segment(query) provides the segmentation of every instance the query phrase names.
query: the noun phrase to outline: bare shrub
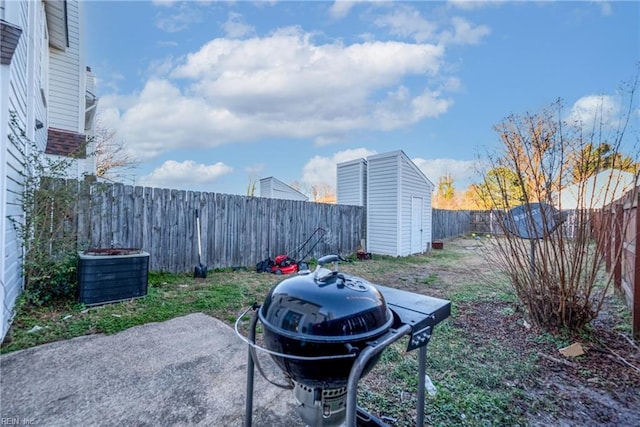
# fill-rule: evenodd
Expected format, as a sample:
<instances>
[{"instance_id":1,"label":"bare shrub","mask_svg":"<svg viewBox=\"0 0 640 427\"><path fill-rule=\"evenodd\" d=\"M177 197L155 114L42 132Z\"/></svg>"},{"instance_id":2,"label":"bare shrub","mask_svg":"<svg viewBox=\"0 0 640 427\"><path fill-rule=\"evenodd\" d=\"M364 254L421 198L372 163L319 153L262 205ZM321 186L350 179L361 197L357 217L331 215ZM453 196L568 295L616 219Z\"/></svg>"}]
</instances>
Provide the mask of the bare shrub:
<instances>
[{"instance_id":1,"label":"bare shrub","mask_svg":"<svg viewBox=\"0 0 640 427\"><path fill-rule=\"evenodd\" d=\"M611 282L611 275L603 272L603 244L609 236L602 235L609 229L593 223L594 213L628 191L637 191L639 166L633 159L638 159L637 133L635 143L625 139L629 119L634 112L633 102L637 79L624 91L625 107L620 107L618 116L613 119L602 98L594 117L572 117L572 122L563 117L564 110L560 100L540 113L507 116L495 129L500 135L503 150L489 157L488 166L478 192L485 205L502 210L498 223L505 235L495 239L490 252L491 262L507 274L517 295L525 307L532 322L548 329L566 328L574 330L584 326L598 315ZM539 218L540 238L526 240L511 233L509 210L520 204L528 218L540 204L550 211ZM622 154L630 149L633 155ZM612 257L620 257L621 253L614 253Z\"/></svg>"}]
</instances>

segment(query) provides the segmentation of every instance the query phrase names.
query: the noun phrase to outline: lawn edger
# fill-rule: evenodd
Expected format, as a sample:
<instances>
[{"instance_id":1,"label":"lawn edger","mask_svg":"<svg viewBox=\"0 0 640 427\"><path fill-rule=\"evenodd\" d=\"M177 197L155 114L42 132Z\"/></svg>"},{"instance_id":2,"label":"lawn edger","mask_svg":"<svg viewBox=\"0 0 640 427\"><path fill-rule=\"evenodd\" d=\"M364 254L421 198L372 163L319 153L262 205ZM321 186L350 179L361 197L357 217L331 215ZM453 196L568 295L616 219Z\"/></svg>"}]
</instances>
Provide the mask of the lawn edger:
<instances>
[{"instance_id":1,"label":"lawn edger","mask_svg":"<svg viewBox=\"0 0 640 427\"><path fill-rule=\"evenodd\" d=\"M308 267L304 261L307 257L326 235L326 231L319 226L301 245L286 254L276 256L274 260L268 258L256 264L256 272L270 272L278 275L295 273ZM312 245L309 245L316 234L317 237ZM302 251L309 246L305 252Z\"/></svg>"}]
</instances>

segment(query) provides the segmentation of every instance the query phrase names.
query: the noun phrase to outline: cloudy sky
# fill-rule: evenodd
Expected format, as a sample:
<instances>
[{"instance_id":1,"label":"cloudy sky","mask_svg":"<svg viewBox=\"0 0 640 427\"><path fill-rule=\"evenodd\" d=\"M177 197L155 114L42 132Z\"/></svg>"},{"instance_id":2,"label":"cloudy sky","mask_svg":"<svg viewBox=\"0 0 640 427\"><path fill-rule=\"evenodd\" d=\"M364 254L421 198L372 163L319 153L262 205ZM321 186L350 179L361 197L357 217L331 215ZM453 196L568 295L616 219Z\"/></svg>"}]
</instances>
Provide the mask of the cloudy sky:
<instances>
[{"instance_id":1,"label":"cloudy sky","mask_svg":"<svg viewBox=\"0 0 640 427\"><path fill-rule=\"evenodd\" d=\"M90 1L84 3L87 63L97 76L100 124L117 132L117 136L140 163L126 183L244 195L250 178L275 177L287 183L335 185L335 163L402 148L435 184L441 175L451 174L460 190L476 179L475 164L477 157L500 143L493 127L510 113L538 112L560 97L571 114L587 117L603 103L614 113L618 107L616 93L621 83L633 78L640 60L640 6L638 2L514 2L492 1L405 2L181 1Z\"/></svg>"}]
</instances>

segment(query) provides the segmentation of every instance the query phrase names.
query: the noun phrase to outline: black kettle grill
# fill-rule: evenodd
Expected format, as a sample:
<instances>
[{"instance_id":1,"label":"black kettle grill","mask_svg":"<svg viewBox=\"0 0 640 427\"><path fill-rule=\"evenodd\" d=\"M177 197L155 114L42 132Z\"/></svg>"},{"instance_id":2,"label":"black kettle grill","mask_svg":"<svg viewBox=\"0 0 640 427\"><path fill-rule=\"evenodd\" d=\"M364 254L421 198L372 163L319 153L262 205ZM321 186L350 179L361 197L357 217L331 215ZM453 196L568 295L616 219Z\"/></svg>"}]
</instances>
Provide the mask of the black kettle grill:
<instances>
[{"instance_id":1,"label":"black kettle grill","mask_svg":"<svg viewBox=\"0 0 640 427\"><path fill-rule=\"evenodd\" d=\"M434 326L450 315L450 302L417 294L372 284L362 278L341 273L337 270L338 256L329 255L320 259L315 272L305 271L285 279L273 287L261 307L255 307L247 340L238 330L238 324L248 309L236 320L236 333L250 345L247 381L245 427L251 426L253 394L254 349L266 351L293 382L294 395L299 404L298 413L306 424L313 427L339 426L346 422L347 427L364 425L371 426L385 426L383 422L356 405L357 381L372 369L386 347L406 335L410 336L407 351L419 348L419 376L417 425L423 425L426 349ZM258 320L262 323L264 348L255 343L255 331ZM328 264L333 264L332 270L324 267Z\"/></svg>"}]
</instances>

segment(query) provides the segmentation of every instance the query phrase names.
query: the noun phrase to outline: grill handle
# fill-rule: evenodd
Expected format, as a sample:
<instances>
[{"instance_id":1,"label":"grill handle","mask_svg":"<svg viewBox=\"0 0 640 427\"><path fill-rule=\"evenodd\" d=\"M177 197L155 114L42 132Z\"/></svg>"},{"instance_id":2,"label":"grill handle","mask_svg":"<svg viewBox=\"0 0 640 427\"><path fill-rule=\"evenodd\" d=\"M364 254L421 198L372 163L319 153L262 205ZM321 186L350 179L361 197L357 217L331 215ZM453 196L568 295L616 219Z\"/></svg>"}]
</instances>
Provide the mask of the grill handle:
<instances>
[{"instance_id":1,"label":"grill handle","mask_svg":"<svg viewBox=\"0 0 640 427\"><path fill-rule=\"evenodd\" d=\"M342 260L342 258L337 255L333 254L331 255L327 255L322 257L318 260L318 264L319 266L323 266L330 263L335 262Z\"/></svg>"},{"instance_id":2,"label":"grill handle","mask_svg":"<svg viewBox=\"0 0 640 427\"><path fill-rule=\"evenodd\" d=\"M320 258L316 267L313 274L313 278L316 283L319 281L323 281L332 276L337 274L337 262L342 258L337 255L333 254L331 255L327 255ZM334 263L334 269L330 270L324 267L325 265L330 263ZM318 277L322 269L323 275L320 277Z\"/></svg>"}]
</instances>

